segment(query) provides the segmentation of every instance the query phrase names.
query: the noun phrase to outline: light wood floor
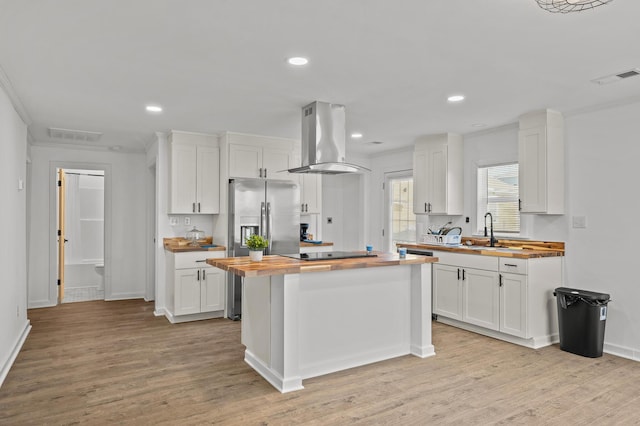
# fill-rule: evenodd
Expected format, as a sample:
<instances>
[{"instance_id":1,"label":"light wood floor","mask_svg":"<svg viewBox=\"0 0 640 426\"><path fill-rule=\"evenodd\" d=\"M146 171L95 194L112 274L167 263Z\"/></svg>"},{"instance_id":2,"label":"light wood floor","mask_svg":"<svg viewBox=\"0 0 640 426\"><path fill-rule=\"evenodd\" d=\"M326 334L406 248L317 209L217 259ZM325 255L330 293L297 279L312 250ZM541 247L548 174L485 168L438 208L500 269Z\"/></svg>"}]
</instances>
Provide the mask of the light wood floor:
<instances>
[{"instance_id":1,"label":"light wood floor","mask_svg":"<svg viewBox=\"0 0 640 426\"><path fill-rule=\"evenodd\" d=\"M29 311L33 329L0 391L0 425L145 424L316 425L374 424L423 425L446 424L640 424L640 363L608 355L593 360L564 352L556 346L533 350L502 342L440 324L434 324L435 357L424 359L408 356L304 381L305 390L281 395L243 362L243 346L239 343L240 323L222 319L172 325L163 318L153 317L153 304L139 301L77 303Z\"/></svg>"}]
</instances>

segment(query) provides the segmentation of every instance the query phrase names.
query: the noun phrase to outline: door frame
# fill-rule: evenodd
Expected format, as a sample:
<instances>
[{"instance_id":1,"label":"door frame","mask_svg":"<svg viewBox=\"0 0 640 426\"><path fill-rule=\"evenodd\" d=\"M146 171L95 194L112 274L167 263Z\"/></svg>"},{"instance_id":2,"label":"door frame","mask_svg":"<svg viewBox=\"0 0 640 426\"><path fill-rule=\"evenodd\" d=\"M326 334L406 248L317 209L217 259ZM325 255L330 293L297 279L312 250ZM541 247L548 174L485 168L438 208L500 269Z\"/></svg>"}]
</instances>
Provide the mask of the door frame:
<instances>
[{"instance_id":1,"label":"door frame","mask_svg":"<svg viewBox=\"0 0 640 426\"><path fill-rule=\"evenodd\" d=\"M57 169L73 169L96 170L104 171L104 270L105 300L110 299L112 292L112 276L111 272L112 250L112 172L110 164L82 162L60 161L51 161L49 171L49 236L48 240L49 244L49 280L50 284L49 291L49 300L50 306L56 306L58 303L58 284L57 286L58 273L57 222L57 182L58 178L57 173Z\"/></svg>"},{"instance_id":2,"label":"door frame","mask_svg":"<svg viewBox=\"0 0 640 426\"><path fill-rule=\"evenodd\" d=\"M383 247L385 252L391 252L394 250L391 246L392 242L391 217L391 188L390 181L394 179L411 177L413 178L413 169L405 169L403 170L390 171L384 173L384 223L383 230L384 228Z\"/></svg>"}]
</instances>

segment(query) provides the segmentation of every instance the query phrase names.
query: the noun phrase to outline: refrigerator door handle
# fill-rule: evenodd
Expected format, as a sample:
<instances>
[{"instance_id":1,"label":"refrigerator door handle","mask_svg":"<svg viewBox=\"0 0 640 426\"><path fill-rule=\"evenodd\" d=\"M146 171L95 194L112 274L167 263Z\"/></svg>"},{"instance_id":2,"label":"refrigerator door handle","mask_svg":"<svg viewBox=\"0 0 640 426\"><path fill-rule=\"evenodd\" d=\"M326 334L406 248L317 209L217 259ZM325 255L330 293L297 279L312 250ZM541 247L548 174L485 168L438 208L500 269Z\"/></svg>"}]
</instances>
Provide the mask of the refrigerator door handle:
<instances>
[{"instance_id":1,"label":"refrigerator door handle","mask_svg":"<svg viewBox=\"0 0 640 426\"><path fill-rule=\"evenodd\" d=\"M265 237L267 238L268 242L267 254L270 254L272 245L271 231L272 225L271 210L271 206L270 202L266 202L266 232Z\"/></svg>"},{"instance_id":2,"label":"refrigerator door handle","mask_svg":"<svg viewBox=\"0 0 640 426\"><path fill-rule=\"evenodd\" d=\"M259 231L260 235L262 235L266 237L266 206L265 202L261 202L260 224L260 228Z\"/></svg>"}]
</instances>

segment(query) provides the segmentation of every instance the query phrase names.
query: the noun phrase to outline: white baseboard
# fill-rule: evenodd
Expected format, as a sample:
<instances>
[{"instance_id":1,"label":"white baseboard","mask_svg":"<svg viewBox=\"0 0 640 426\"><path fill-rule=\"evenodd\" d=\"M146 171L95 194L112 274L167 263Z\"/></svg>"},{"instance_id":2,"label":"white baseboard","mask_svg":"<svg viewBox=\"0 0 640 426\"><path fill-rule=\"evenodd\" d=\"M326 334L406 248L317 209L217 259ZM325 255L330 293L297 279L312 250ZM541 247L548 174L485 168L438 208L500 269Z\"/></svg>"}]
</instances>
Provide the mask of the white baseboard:
<instances>
[{"instance_id":1,"label":"white baseboard","mask_svg":"<svg viewBox=\"0 0 640 426\"><path fill-rule=\"evenodd\" d=\"M43 308L48 307L52 307L57 305L57 301L52 303L51 301L47 299L48 300L29 301L28 304L27 309Z\"/></svg>"},{"instance_id":2,"label":"white baseboard","mask_svg":"<svg viewBox=\"0 0 640 426\"><path fill-rule=\"evenodd\" d=\"M25 327L20 335L17 340L6 362L0 370L0 387L1 387L21 349L32 327L29 320L26 321Z\"/></svg>"},{"instance_id":3,"label":"white baseboard","mask_svg":"<svg viewBox=\"0 0 640 426\"><path fill-rule=\"evenodd\" d=\"M202 320L212 319L217 318L222 318L225 311L219 311L202 313L186 315L175 315L168 310L164 310L164 316L173 324Z\"/></svg>"},{"instance_id":4,"label":"white baseboard","mask_svg":"<svg viewBox=\"0 0 640 426\"><path fill-rule=\"evenodd\" d=\"M603 352L620 357L629 359L635 361L640 361L640 351L636 349L624 347L619 345L609 344L605 342L603 348Z\"/></svg>"},{"instance_id":5,"label":"white baseboard","mask_svg":"<svg viewBox=\"0 0 640 426\"><path fill-rule=\"evenodd\" d=\"M105 301L125 300L134 299L144 299L144 293L142 292L133 292L131 293L115 293L109 296L110 297L105 297Z\"/></svg>"}]
</instances>

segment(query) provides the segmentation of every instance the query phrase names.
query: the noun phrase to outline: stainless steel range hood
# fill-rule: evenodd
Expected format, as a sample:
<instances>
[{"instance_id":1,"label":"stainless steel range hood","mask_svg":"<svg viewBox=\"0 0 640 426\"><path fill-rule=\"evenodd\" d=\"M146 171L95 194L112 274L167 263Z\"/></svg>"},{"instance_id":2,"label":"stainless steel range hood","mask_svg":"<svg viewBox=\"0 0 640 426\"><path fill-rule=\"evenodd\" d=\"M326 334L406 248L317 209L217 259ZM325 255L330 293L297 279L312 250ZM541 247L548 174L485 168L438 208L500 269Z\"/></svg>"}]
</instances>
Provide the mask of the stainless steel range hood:
<instances>
[{"instance_id":1,"label":"stainless steel range hood","mask_svg":"<svg viewBox=\"0 0 640 426\"><path fill-rule=\"evenodd\" d=\"M345 140L346 136L345 123L345 107L341 105L315 101L302 109L302 167L287 170L291 173L337 174L348 173L357 173L371 170L364 167L345 162Z\"/></svg>"}]
</instances>

